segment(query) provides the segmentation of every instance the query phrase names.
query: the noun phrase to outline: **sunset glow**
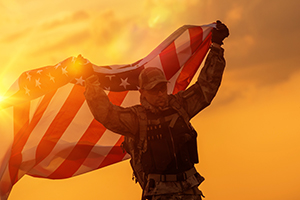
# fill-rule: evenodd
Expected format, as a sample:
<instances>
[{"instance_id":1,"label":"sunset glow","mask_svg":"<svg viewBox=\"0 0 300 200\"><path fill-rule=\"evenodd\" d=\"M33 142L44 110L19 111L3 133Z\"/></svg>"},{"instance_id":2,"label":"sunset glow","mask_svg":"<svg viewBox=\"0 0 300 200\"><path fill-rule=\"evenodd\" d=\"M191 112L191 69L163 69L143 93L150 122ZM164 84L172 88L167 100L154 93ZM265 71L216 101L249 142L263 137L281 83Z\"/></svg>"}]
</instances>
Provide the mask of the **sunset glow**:
<instances>
[{"instance_id":1,"label":"sunset glow","mask_svg":"<svg viewBox=\"0 0 300 200\"><path fill-rule=\"evenodd\" d=\"M136 61L147 55L161 42L175 30L185 24L202 25L211 23L219 19L229 27L230 35L224 42L225 56L227 64L221 86L211 105L196 116L191 121L198 133L198 145L200 161L195 167L207 179L199 186L206 196L205 200L293 200L300 199L299 187L300 183L300 128L299 123L300 103L300 73L299 40L300 30L298 26L300 1L292 0L288 2L277 0L269 1L257 0L253 1L217 0L126 0L91 0L87 1L47 0L41 1L1 0L0 5L0 28L1 32L0 43L0 105L5 93L24 71L56 64L71 56L76 57L80 54L85 58L98 65L128 64ZM25 176L15 185L8 200L44 200L115 199L135 200L141 197L141 188L132 181L132 171L128 160L105 168L72 178L60 180L49 180ZM0 126L0 162L4 158L12 138L4 132L4 128ZM1 120L8 120L2 114Z\"/></svg>"}]
</instances>

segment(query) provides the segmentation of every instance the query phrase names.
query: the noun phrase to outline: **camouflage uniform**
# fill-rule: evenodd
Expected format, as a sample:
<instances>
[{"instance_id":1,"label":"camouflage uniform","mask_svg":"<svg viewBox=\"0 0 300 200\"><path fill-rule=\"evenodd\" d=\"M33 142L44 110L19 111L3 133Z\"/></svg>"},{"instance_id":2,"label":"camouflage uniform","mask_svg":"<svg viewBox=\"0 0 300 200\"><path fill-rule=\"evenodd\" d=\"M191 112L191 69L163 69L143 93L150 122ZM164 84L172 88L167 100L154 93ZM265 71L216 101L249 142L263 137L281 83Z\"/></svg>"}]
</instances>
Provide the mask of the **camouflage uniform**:
<instances>
[{"instance_id":1,"label":"camouflage uniform","mask_svg":"<svg viewBox=\"0 0 300 200\"><path fill-rule=\"evenodd\" d=\"M220 85L225 65L225 60L223 56L224 49L220 48L212 47L210 51L196 83L184 91L181 91L174 95L169 95L169 101L174 101L179 104L186 111L189 120L196 115L196 114L209 105L216 94ZM95 118L107 128L115 132L128 137L135 138L139 133L139 118L133 107L125 108L118 106L112 104L103 90L98 85L92 84L87 84L85 94L89 107ZM171 181L163 181L159 179L153 179L151 184L149 179L144 187L143 196L153 200L176 199L197 200L201 199L202 194L198 187L203 180L202 176L195 174L184 179ZM153 116L158 116L162 112L143 99L141 99L141 104L136 107L142 107L148 113L154 113ZM167 170L158 173L168 174L186 172L187 166L192 169L195 162L190 163L183 166L181 170L175 170L174 166L171 166L169 171ZM148 141L148 149L152 147ZM145 177L149 176L148 171ZM177 125L179 120L175 120ZM165 150L160 153L164 154Z\"/></svg>"},{"instance_id":2,"label":"camouflage uniform","mask_svg":"<svg viewBox=\"0 0 300 200\"><path fill-rule=\"evenodd\" d=\"M162 195L154 196L150 199L152 200L202 200L202 195L198 194L200 195L188 194L165 194L167 195Z\"/></svg>"}]
</instances>

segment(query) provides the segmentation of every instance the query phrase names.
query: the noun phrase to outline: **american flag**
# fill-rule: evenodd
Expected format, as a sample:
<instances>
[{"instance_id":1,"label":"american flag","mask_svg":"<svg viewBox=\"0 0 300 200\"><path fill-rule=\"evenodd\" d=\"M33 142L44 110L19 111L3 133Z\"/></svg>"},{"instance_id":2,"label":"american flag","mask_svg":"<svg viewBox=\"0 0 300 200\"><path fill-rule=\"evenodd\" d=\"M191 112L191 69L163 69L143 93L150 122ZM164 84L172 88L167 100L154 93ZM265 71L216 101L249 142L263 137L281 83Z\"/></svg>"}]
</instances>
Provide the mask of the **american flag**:
<instances>
[{"instance_id":1,"label":"american flag","mask_svg":"<svg viewBox=\"0 0 300 200\"><path fill-rule=\"evenodd\" d=\"M14 135L13 143L7 148L4 156L0 158L0 200L6 200L14 184L26 174L30 176L53 179L60 179L72 177L116 163L131 158L120 148L123 137L106 129L94 119L83 96L85 79L94 74L98 76L101 86L105 88L111 102L116 105L127 107L139 103L138 76L142 69L150 66L162 69L169 81L168 92L175 93L187 87L198 69L209 49L212 29L214 24L200 26L185 25L174 32L147 56L134 63L127 65L98 66L77 57L71 57L53 66L48 66L24 72L7 93L11 96L0 104L0 134Z\"/></svg>"}]
</instances>

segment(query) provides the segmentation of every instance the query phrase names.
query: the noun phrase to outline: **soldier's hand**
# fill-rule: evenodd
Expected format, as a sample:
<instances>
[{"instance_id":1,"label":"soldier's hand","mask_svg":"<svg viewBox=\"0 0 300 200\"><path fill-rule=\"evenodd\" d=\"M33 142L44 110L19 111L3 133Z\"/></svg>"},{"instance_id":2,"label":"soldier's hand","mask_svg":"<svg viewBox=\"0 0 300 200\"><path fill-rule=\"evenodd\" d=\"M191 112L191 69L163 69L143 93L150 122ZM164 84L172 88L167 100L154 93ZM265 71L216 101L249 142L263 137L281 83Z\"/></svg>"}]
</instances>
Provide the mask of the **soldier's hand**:
<instances>
[{"instance_id":1,"label":"soldier's hand","mask_svg":"<svg viewBox=\"0 0 300 200\"><path fill-rule=\"evenodd\" d=\"M75 62L82 65L89 63L89 61L80 54L76 57L76 61Z\"/></svg>"},{"instance_id":2,"label":"soldier's hand","mask_svg":"<svg viewBox=\"0 0 300 200\"><path fill-rule=\"evenodd\" d=\"M221 45L223 44L223 40L227 37L229 36L229 30L226 25L222 23L222 22L218 20L216 23L216 29L215 27L212 31L212 42Z\"/></svg>"},{"instance_id":3,"label":"soldier's hand","mask_svg":"<svg viewBox=\"0 0 300 200\"><path fill-rule=\"evenodd\" d=\"M90 86L93 85L100 85L100 83L97 76L96 75L92 75L86 79L86 85Z\"/></svg>"},{"instance_id":4,"label":"soldier's hand","mask_svg":"<svg viewBox=\"0 0 300 200\"><path fill-rule=\"evenodd\" d=\"M101 89L100 87L100 83L97 76L95 75L93 75L89 77L85 80L85 90L84 94L87 100L88 99L93 99Z\"/></svg>"}]
</instances>

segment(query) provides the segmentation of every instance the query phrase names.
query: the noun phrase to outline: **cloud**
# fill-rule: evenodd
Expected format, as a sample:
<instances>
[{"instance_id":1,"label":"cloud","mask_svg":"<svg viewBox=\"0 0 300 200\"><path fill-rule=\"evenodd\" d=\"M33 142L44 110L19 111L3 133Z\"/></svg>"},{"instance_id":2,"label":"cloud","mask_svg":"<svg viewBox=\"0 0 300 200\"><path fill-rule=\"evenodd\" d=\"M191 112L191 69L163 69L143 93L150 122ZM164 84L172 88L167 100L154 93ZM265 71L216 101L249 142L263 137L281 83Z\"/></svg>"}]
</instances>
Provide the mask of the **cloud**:
<instances>
[{"instance_id":1,"label":"cloud","mask_svg":"<svg viewBox=\"0 0 300 200\"><path fill-rule=\"evenodd\" d=\"M231 24L240 22L242 20L243 14L244 11L243 6L239 5L236 5L234 6L227 12L225 20L227 23L231 23Z\"/></svg>"},{"instance_id":2,"label":"cloud","mask_svg":"<svg viewBox=\"0 0 300 200\"><path fill-rule=\"evenodd\" d=\"M216 99L214 100L213 107L217 110L228 106L239 105L242 101L247 101L250 105L252 101L256 101L264 96L265 100L267 99L269 92L270 94L269 98L271 99L276 97L276 95L280 96L290 92L294 93L296 92L295 87L297 87L299 82L300 81L296 79L300 77L300 69L296 70L288 69L290 68L285 69L284 66L296 63L294 61L282 61L282 63L269 62L268 64L264 63L260 64L250 67L245 67L241 66L236 69L230 69L231 66L230 62L226 67L222 83Z\"/></svg>"},{"instance_id":3,"label":"cloud","mask_svg":"<svg viewBox=\"0 0 300 200\"><path fill-rule=\"evenodd\" d=\"M102 13L97 17L93 20L91 30L91 34L92 32L94 42L95 42L99 45L107 45L109 44L122 34L126 25L126 19L118 19L115 14L113 10L108 10L103 13Z\"/></svg>"},{"instance_id":4,"label":"cloud","mask_svg":"<svg viewBox=\"0 0 300 200\"><path fill-rule=\"evenodd\" d=\"M244 0L238 2L231 0L225 2L220 0L204 1L189 0L176 2L168 0L159 1L155 0L147 0L140 12L135 12L131 15L122 16L115 10L100 11L96 17L83 9L72 13L60 13L44 22L39 33L41 46L47 46L40 48L36 45L34 53L38 52L57 51L56 47L62 49L80 44L84 41L89 42L90 56L95 58L101 56L107 65L122 62L133 62L145 56L176 29L185 24L192 24L199 25L209 23L219 19L228 25L230 32L229 38L224 41L225 55L227 62L227 71L233 71L248 68L246 73L242 70L234 78L238 82L240 77L259 86L278 83L285 80L299 68L293 63L299 63L298 52L300 29L295 26L296 20L300 18L300 13L297 9L300 5L297 1L282 5L279 0L275 0L271 3L259 0L249 2ZM9 42L28 36L29 29L24 30L10 35L1 40ZM54 35L53 41L48 35L49 31L55 29L55 34L63 32L63 35ZM84 27L74 28L77 22L84 22ZM66 27L72 27L72 34L67 31Z\"/></svg>"},{"instance_id":5,"label":"cloud","mask_svg":"<svg viewBox=\"0 0 300 200\"><path fill-rule=\"evenodd\" d=\"M286 80L300 69L295 63L300 63L299 57L296 52L298 52L300 29L295 25L300 17L300 13L298 10L300 2L294 1L287 4L283 4L278 0L272 1L273 2L259 1L250 2L240 1L237 4L232 1L226 2L223 13L225 13L225 19L230 30L230 34L229 38L225 40L225 54L228 66L228 71L233 70L239 70L240 74L236 77L236 81L240 81L238 77L248 81L257 86L266 86L272 84L277 84Z\"/></svg>"},{"instance_id":6,"label":"cloud","mask_svg":"<svg viewBox=\"0 0 300 200\"><path fill-rule=\"evenodd\" d=\"M57 51L63 52L64 50L72 48L74 46L78 46L89 39L90 35L90 32L87 30L83 30L72 34L68 34L66 35L60 40L56 42L52 41L51 45L45 46L40 47L42 48L38 48L38 47L30 53L32 56L37 55L50 54L48 53L55 52L59 52Z\"/></svg>"},{"instance_id":7,"label":"cloud","mask_svg":"<svg viewBox=\"0 0 300 200\"><path fill-rule=\"evenodd\" d=\"M89 19L89 15L87 12L80 10L82 11L77 11L71 14L65 14L54 16L55 17L49 19L41 25L35 24L37 23L27 26L25 26L21 29L6 35L1 38L0 42L10 43L15 42L24 38L27 38L30 33L32 33L33 30L42 35L47 31L64 26L69 25L83 21Z\"/></svg>"},{"instance_id":8,"label":"cloud","mask_svg":"<svg viewBox=\"0 0 300 200\"><path fill-rule=\"evenodd\" d=\"M42 28L45 30L53 29L58 27L73 23L75 23L89 19L90 17L88 13L86 11L80 10L81 11L77 11L71 14L65 14L61 16L60 15L56 16L53 18L49 20L49 18L42 26Z\"/></svg>"},{"instance_id":9,"label":"cloud","mask_svg":"<svg viewBox=\"0 0 300 200\"><path fill-rule=\"evenodd\" d=\"M21 30L10 34L3 37L0 41L0 42L9 43L16 42L16 41L28 36L30 34L31 30L30 28L26 28L26 29Z\"/></svg>"}]
</instances>

